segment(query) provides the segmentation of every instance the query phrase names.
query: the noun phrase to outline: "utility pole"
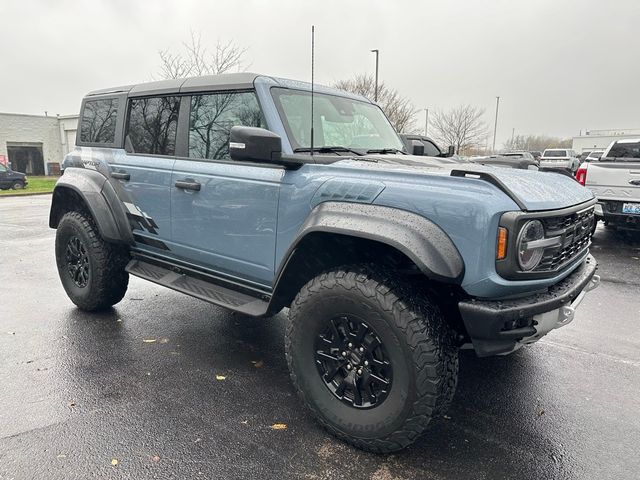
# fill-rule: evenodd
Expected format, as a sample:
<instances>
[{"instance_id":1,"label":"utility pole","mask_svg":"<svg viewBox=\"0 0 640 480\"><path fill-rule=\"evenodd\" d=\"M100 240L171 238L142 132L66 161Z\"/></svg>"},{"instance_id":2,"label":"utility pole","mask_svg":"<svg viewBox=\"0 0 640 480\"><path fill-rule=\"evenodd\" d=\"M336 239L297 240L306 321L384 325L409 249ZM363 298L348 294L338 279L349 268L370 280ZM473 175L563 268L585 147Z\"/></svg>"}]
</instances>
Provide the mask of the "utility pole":
<instances>
[{"instance_id":1,"label":"utility pole","mask_svg":"<svg viewBox=\"0 0 640 480\"><path fill-rule=\"evenodd\" d=\"M500 97L496 95L496 102L495 121L494 128L493 141L492 152L495 153L495 149L496 135L498 120L499 103Z\"/></svg>"},{"instance_id":2,"label":"utility pole","mask_svg":"<svg viewBox=\"0 0 640 480\"><path fill-rule=\"evenodd\" d=\"M378 98L378 82L379 60L379 51L378 49L374 49L370 51L374 53L375 53L375 84L374 97L374 101L377 102Z\"/></svg>"},{"instance_id":3,"label":"utility pole","mask_svg":"<svg viewBox=\"0 0 640 480\"><path fill-rule=\"evenodd\" d=\"M512 151L514 148L514 141L515 131L515 127L513 127L512 129L511 146Z\"/></svg>"},{"instance_id":4,"label":"utility pole","mask_svg":"<svg viewBox=\"0 0 640 480\"><path fill-rule=\"evenodd\" d=\"M427 107L425 110L425 137L428 136L429 115L429 110Z\"/></svg>"}]
</instances>

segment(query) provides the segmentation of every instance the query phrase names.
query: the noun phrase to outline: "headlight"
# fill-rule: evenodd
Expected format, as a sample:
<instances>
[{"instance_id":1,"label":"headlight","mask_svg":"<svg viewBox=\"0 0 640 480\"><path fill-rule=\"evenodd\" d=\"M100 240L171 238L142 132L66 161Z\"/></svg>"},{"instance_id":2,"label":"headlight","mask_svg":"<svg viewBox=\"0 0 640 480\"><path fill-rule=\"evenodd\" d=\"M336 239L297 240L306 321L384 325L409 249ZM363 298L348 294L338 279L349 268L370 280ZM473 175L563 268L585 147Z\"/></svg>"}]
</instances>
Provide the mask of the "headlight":
<instances>
[{"instance_id":1,"label":"headlight","mask_svg":"<svg viewBox=\"0 0 640 480\"><path fill-rule=\"evenodd\" d=\"M526 222L520 231L517 242L518 262L522 270L527 271L533 270L541 261L544 253L544 247L535 245L536 241L544 239L544 228L542 224L538 219Z\"/></svg>"}]
</instances>

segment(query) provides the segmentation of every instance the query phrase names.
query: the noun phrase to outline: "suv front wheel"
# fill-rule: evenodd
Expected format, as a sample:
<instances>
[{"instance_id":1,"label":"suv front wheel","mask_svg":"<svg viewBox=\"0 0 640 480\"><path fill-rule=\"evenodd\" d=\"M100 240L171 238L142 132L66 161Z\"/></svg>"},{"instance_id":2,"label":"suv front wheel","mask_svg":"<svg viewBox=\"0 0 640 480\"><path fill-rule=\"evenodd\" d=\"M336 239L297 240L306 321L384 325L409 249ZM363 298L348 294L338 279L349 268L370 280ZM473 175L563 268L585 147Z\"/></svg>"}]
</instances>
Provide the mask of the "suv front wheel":
<instances>
[{"instance_id":1,"label":"suv front wheel","mask_svg":"<svg viewBox=\"0 0 640 480\"><path fill-rule=\"evenodd\" d=\"M362 449L382 453L397 451L411 444L427 427L431 419L443 413L453 397L458 373L458 351L453 334L436 305L424 293L413 291L408 284L380 270L359 266L338 269L321 274L303 287L291 305L285 340L286 354L292 380L300 396L322 425L333 434Z\"/></svg>"},{"instance_id":2,"label":"suv front wheel","mask_svg":"<svg viewBox=\"0 0 640 480\"><path fill-rule=\"evenodd\" d=\"M91 216L81 212L73 211L65 214L60 221L57 228L55 248L57 265L60 278L67 295L81 310L92 311L108 308L117 303L124 297L127 289L129 276L125 269L129 256L123 247L105 242L101 237Z\"/></svg>"}]
</instances>

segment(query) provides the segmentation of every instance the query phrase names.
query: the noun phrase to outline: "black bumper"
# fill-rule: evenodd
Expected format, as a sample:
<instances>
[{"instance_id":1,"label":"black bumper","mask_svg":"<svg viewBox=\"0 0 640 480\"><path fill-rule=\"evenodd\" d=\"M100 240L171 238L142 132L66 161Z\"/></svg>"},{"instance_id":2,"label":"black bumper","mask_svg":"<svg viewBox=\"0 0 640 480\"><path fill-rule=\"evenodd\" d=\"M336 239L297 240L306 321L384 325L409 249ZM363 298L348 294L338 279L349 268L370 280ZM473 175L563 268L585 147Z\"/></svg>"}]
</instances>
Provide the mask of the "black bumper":
<instances>
[{"instance_id":1,"label":"black bumper","mask_svg":"<svg viewBox=\"0 0 640 480\"><path fill-rule=\"evenodd\" d=\"M597 212L597 216L608 224L631 229L640 229L640 215L629 214L627 213L622 213L623 202L604 200L598 202L602 209L602 215ZM631 200L630 203L638 203Z\"/></svg>"},{"instance_id":2,"label":"black bumper","mask_svg":"<svg viewBox=\"0 0 640 480\"><path fill-rule=\"evenodd\" d=\"M459 303L459 310L468 334L479 357L511 352L514 348L518 340L536 334L536 330L533 325L532 316L555 310L571 303L585 288L589 283L597 270L597 261L589 254L584 263L567 277L551 287L545 292L517 299L500 301L476 300L467 300Z\"/></svg>"}]
</instances>

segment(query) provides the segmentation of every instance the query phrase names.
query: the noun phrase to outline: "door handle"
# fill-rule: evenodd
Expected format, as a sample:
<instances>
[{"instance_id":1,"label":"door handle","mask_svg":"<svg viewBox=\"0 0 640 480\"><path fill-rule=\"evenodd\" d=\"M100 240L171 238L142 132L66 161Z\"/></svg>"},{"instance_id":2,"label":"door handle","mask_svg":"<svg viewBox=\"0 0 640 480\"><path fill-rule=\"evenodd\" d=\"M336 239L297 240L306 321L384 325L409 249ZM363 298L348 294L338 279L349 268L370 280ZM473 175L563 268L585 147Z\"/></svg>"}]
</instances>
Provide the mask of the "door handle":
<instances>
[{"instance_id":1,"label":"door handle","mask_svg":"<svg viewBox=\"0 0 640 480\"><path fill-rule=\"evenodd\" d=\"M187 179L186 180L182 180L178 181L175 182L175 187L179 188L180 189L196 191L200 191L201 187L200 183L193 180Z\"/></svg>"},{"instance_id":2,"label":"door handle","mask_svg":"<svg viewBox=\"0 0 640 480\"><path fill-rule=\"evenodd\" d=\"M130 175L129 173L119 172L112 172L111 175L111 177L116 179L123 180L127 181L130 180Z\"/></svg>"}]
</instances>

